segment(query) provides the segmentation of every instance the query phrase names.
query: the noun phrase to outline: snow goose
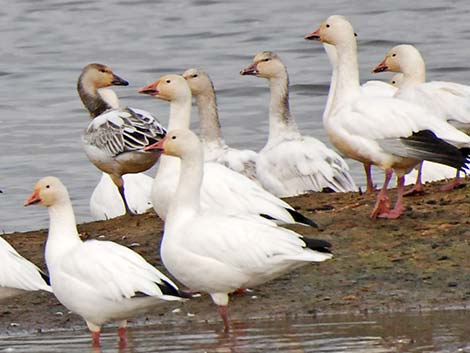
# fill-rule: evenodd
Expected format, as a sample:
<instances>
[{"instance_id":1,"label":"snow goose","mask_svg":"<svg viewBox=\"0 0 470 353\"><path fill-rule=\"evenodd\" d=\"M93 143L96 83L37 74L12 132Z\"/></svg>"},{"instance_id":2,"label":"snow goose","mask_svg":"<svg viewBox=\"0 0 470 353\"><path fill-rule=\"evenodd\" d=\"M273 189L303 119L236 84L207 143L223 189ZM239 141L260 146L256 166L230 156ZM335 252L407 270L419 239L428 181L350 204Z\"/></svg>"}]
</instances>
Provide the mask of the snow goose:
<instances>
[{"instance_id":1,"label":"snow goose","mask_svg":"<svg viewBox=\"0 0 470 353\"><path fill-rule=\"evenodd\" d=\"M84 242L80 239L77 231L73 209L67 190L57 177L45 177L38 181L33 192L25 202L25 206L40 204L48 207L50 223L45 249L45 258L54 294L61 303L70 310L83 317L91 331L94 345L99 346L101 325L110 320L120 320L118 333L122 344L126 339L126 319L146 311L155 305L167 301L177 301L183 299L173 282L151 265L141 256L130 249L110 241L89 240Z\"/></svg>"},{"instance_id":2,"label":"snow goose","mask_svg":"<svg viewBox=\"0 0 470 353\"><path fill-rule=\"evenodd\" d=\"M328 57L332 68L331 82L330 84L327 101L323 115L323 123L325 127L330 113L335 91L337 71L337 55L335 46L331 45L327 43L323 43L323 46ZM380 81L373 80L362 84L360 88L362 93L370 97L377 96L385 96L392 97L398 89L394 86ZM371 170L371 163L363 162L364 169L366 177L366 193L373 193L375 190ZM306 39L310 39L307 35Z\"/></svg>"},{"instance_id":3,"label":"snow goose","mask_svg":"<svg viewBox=\"0 0 470 353\"><path fill-rule=\"evenodd\" d=\"M206 162L204 166L205 170L201 194L201 201L204 208L223 210L228 213L247 213L266 216L284 223L292 223L297 222L315 226L314 222L297 212L288 204L265 190L255 182L244 176L218 163ZM165 76L138 91L170 102L170 113L168 129L189 129L191 109L191 91L186 81L182 76L173 74ZM154 209L161 218L165 221L168 209L176 189L180 171L180 160L172 156L162 156L159 165L152 189L152 201Z\"/></svg>"},{"instance_id":4,"label":"snow goose","mask_svg":"<svg viewBox=\"0 0 470 353\"><path fill-rule=\"evenodd\" d=\"M205 161L216 162L224 165L229 168L246 176L253 180L256 180L256 165L257 153L250 150L242 150L229 147L225 142L223 138L218 113L216 96L213 84L208 74L199 69L192 68L185 71L183 75L187 82L196 101L198 109L200 128L200 137L203 145Z\"/></svg>"},{"instance_id":5,"label":"snow goose","mask_svg":"<svg viewBox=\"0 0 470 353\"><path fill-rule=\"evenodd\" d=\"M201 206L200 200L201 186L204 171L203 149L196 135L190 131L180 129L170 131L165 139L146 148L160 150L164 153L181 159L181 166L178 187L172 198L165 224L163 238L160 250L162 260L165 266L172 275L191 289L209 293L223 320L225 332L229 331L229 323L227 306L229 299L228 294L239 288L251 287L265 283L293 269L312 262L321 262L332 258L329 242L321 240L305 238L290 230L278 226L273 222L258 216L244 215L228 215L216 210L208 210Z\"/></svg>"},{"instance_id":6,"label":"snow goose","mask_svg":"<svg viewBox=\"0 0 470 353\"><path fill-rule=\"evenodd\" d=\"M86 66L79 77L77 85L77 89L82 102L89 112L92 118L82 138L86 154L92 163L99 169L109 174L119 191L125 206L126 213L132 214L131 208L128 204L125 195L125 186L123 182L122 175L129 173L139 173L151 168L159 158L158 154L144 152L142 147L160 140L165 134L165 130L156 118L146 111L129 107L125 108L119 108L119 104L115 93L107 87L114 85L128 85L128 82L114 74L108 66L94 63Z\"/></svg>"},{"instance_id":7,"label":"snow goose","mask_svg":"<svg viewBox=\"0 0 470 353\"><path fill-rule=\"evenodd\" d=\"M267 143L259 153L256 165L257 176L263 187L278 197L288 197L315 191L321 191L326 188L338 192L356 191L357 188L349 172L349 168L345 161L335 152L313 137L301 135L289 108L289 82L287 69L277 54L267 51L263 51L255 56L251 65L241 71L240 75L251 75L268 79L270 88L269 123L269 134Z\"/></svg>"},{"instance_id":8,"label":"snow goose","mask_svg":"<svg viewBox=\"0 0 470 353\"><path fill-rule=\"evenodd\" d=\"M403 76L396 79L396 84L399 88L395 95L396 98L403 99L420 105L436 116L448 122L467 133L470 131L470 86L449 82L438 81L426 82L426 69L424 60L417 48L411 45L402 44L394 47L388 52L383 60L372 70L374 73L388 71L402 73ZM460 185L459 171L458 170L454 180L443 188L445 190L451 190ZM414 191L422 192L423 188L419 172ZM446 170L441 179L447 177L447 172Z\"/></svg>"},{"instance_id":9,"label":"snow goose","mask_svg":"<svg viewBox=\"0 0 470 353\"><path fill-rule=\"evenodd\" d=\"M43 273L32 263L23 257L4 239L0 236L0 256L2 263L0 270L0 300L18 295L26 291L33 291L42 290L52 292L51 287L45 282L49 282L49 278Z\"/></svg>"},{"instance_id":10,"label":"snow goose","mask_svg":"<svg viewBox=\"0 0 470 353\"><path fill-rule=\"evenodd\" d=\"M344 16L331 16L315 31L305 37L335 45L338 58L336 83L330 113L325 122L325 126L333 145L346 155L361 162L376 165L385 170L385 180L382 188L378 195L376 204L371 214L372 218L380 217L394 219L399 217L404 209L403 199L404 183L404 175L422 160L429 160L458 168L464 168L467 161L469 150L461 147L470 146L470 138L447 123L434 117L417 105L389 97L368 97L360 91L356 41L352 26ZM397 200L394 208L390 211L387 188L394 170L397 176Z\"/></svg>"},{"instance_id":11,"label":"snow goose","mask_svg":"<svg viewBox=\"0 0 470 353\"><path fill-rule=\"evenodd\" d=\"M93 192L89 204L92 217L96 220L106 220L124 215L126 214L126 209L122 198L110 175L103 172L100 180ZM136 173L132 174L126 174L122 176L125 187L125 194L126 200L130 209L133 214L142 214L152 209L152 204L150 198L153 178L143 173Z\"/></svg>"}]
</instances>

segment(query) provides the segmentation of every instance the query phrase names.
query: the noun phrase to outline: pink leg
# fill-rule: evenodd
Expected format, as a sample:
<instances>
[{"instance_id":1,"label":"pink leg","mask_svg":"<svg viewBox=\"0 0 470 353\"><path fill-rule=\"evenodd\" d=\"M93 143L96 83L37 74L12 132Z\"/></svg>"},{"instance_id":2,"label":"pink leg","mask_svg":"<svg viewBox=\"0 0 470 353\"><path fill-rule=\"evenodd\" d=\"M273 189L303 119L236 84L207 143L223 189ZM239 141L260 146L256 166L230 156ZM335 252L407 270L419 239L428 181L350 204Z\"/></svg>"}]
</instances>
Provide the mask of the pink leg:
<instances>
[{"instance_id":1,"label":"pink leg","mask_svg":"<svg viewBox=\"0 0 470 353\"><path fill-rule=\"evenodd\" d=\"M119 347L121 348L125 348L127 345L127 327L119 327L118 329L119 343Z\"/></svg>"},{"instance_id":2,"label":"pink leg","mask_svg":"<svg viewBox=\"0 0 470 353\"><path fill-rule=\"evenodd\" d=\"M379 215L383 213L387 213L389 211L390 207L389 199L387 195L387 188L393 173L393 170L389 168L385 170L385 178L384 183L380 191L377 196L377 200L374 208L372 212L371 213L370 217L374 219L378 217Z\"/></svg>"},{"instance_id":3,"label":"pink leg","mask_svg":"<svg viewBox=\"0 0 470 353\"><path fill-rule=\"evenodd\" d=\"M236 295L241 296L246 294L247 292L246 288L239 288L233 292L233 295Z\"/></svg>"},{"instance_id":4,"label":"pink leg","mask_svg":"<svg viewBox=\"0 0 470 353\"><path fill-rule=\"evenodd\" d=\"M422 172L423 162L421 162L418 168L418 172L416 182L413 188L406 192L404 195L405 196L424 195L424 187L422 183Z\"/></svg>"},{"instance_id":5,"label":"pink leg","mask_svg":"<svg viewBox=\"0 0 470 353\"><path fill-rule=\"evenodd\" d=\"M100 347L100 331L93 331L91 332L92 336L93 347L97 348Z\"/></svg>"},{"instance_id":6,"label":"pink leg","mask_svg":"<svg viewBox=\"0 0 470 353\"><path fill-rule=\"evenodd\" d=\"M367 163L364 163L364 168L366 176L367 184L366 193L369 194L373 193L375 192L375 188L373 183L371 171L371 164Z\"/></svg>"},{"instance_id":7,"label":"pink leg","mask_svg":"<svg viewBox=\"0 0 470 353\"><path fill-rule=\"evenodd\" d=\"M451 191L458 188L464 186L462 185L466 185L462 182L461 183L460 173L461 172L457 171L456 176L452 181L445 185L440 188L441 191Z\"/></svg>"},{"instance_id":8,"label":"pink leg","mask_svg":"<svg viewBox=\"0 0 470 353\"><path fill-rule=\"evenodd\" d=\"M218 308L218 312L222 319L224 323L224 332L227 333L230 331L230 327L228 315L228 306L226 305L219 305Z\"/></svg>"},{"instance_id":9,"label":"pink leg","mask_svg":"<svg viewBox=\"0 0 470 353\"><path fill-rule=\"evenodd\" d=\"M397 199L395 204L394 209L386 213L381 214L380 213L378 217L382 218L393 219L398 219L401 215L404 212L405 208L403 201L404 191L404 176L400 176L402 177L397 177Z\"/></svg>"}]
</instances>

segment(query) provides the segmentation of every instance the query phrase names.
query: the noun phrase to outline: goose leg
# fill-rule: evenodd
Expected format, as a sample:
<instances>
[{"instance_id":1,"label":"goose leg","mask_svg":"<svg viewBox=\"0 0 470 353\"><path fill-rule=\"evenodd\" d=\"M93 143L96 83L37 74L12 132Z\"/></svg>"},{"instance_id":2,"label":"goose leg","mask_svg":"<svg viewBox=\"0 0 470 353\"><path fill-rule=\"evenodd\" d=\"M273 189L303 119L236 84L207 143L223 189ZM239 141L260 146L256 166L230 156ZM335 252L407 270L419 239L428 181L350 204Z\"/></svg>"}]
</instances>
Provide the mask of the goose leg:
<instances>
[{"instance_id":1,"label":"goose leg","mask_svg":"<svg viewBox=\"0 0 470 353\"><path fill-rule=\"evenodd\" d=\"M120 176L110 175L114 183L118 189L124 204L126 210L126 214L128 215L132 215L134 214L129 207L125 196L124 182L123 181L122 176Z\"/></svg>"},{"instance_id":2,"label":"goose leg","mask_svg":"<svg viewBox=\"0 0 470 353\"><path fill-rule=\"evenodd\" d=\"M398 219L401 215L404 212L405 208L403 201L404 191L404 180L405 180L404 176L399 176L401 177L397 177L397 199L394 208L390 211L386 213L380 214L377 216L381 218L392 219Z\"/></svg>"},{"instance_id":3,"label":"goose leg","mask_svg":"<svg viewBox=\"0 0 470 353\"><path fill-rule=\"evenodd\" d=\"M415 184L412 189L411 189L405 193L404 192L404 196L424 195L424 187L422 183L422 172L423 162L420 162L418 169L418 172Z\"/></svg>"},{"instance_id":4,"label":"goose leg","mask_svg":"<svg viewBox=\"0 0 470 353\"><path fill-rule=\"evenodd\" d=\"M119 343L119 347L121 348L125 348L127 345L127 321L125 320L123 320L120 324L118 328Z\"/></svg>"},{"instance_id":5,"label":"goose leg","mask_svg":"<svg viewBox=\"0 0 470 353\"><path fill-rule=\"evenodd\" d=\"M465 185L465 183L461 182L460 173L460 172L461 171L457 170L455 178L452 181L445 185L440 188L441 191L449 191L460 188L461 187Z\"/></svg>"},{"instance_id":6,"label":"goose leg","mask_svg":"<svg viewBox=\"0 0 470 353\"><path fill-rule=\"evenodd\" d=\"M374 219L378 217L380 214L387 213L390 209L390 203L389 199L387 195L387 188L393 173L392 169L389 168L385 170L385 178L384 183L379 193L378 192L376 203L373 210L370 215L370 217Z\"/></svg>"},{"instance_id":7,"label":"goose leg","mask_svg":"<svg viewBox=\"0 0 470 353\"><path fill-rule=\"evenodd\" d=\"M368 194L375 192L375 188L373 182L371 171L371 164L369 163L365 163L363 164L366 176L367 183L366 192Z\"/></svg>"},{"instance_id":8,"label":"goose leg","mask_svg":"<svg viewBox=\"0 0 470 353\"><path fill-rule=\"evenodd\" d=\"M218 312L222 319L224 324L224 332L227 333L230 331L230 326L228 314L228 306L226 305L218 305Z\"/></svg>"}]
</instances>

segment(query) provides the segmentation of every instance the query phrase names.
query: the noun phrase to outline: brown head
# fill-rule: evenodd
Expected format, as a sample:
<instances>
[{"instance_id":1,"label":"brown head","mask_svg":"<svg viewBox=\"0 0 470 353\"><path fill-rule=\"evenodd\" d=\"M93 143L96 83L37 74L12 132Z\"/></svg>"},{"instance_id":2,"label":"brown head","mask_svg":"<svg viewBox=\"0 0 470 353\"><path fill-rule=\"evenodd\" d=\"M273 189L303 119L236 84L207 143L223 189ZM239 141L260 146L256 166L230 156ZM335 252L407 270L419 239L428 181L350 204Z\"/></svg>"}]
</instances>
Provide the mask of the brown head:
<instances>
[{"instance_id":1,"label":"brown head","mask_svg":"<svg viewBox=\"0 0 470 353\"><path fill-rule=\"evenodd\" d=\"M286 73L286 67L282 62L278 55L270 51L264 51L259 53L254 57L251 65L240 71L240 75L251 75L268 79L273 78L280 76L284 76Z\"/></svg>"},{"instance_id":2,"label":"brown head","mask_svg":"<svg viewBox=\"0 0 470 353\"><path fill-rule=\"evenodd\" d=\"M79 84L93 89L97 89L111 86L115 85L120 86L127 86L129 83L123 79L113 73L113 72L107 65L95 63L91 63L84 67L81 74L79 78Z\"/></svg>"}]
</instances>

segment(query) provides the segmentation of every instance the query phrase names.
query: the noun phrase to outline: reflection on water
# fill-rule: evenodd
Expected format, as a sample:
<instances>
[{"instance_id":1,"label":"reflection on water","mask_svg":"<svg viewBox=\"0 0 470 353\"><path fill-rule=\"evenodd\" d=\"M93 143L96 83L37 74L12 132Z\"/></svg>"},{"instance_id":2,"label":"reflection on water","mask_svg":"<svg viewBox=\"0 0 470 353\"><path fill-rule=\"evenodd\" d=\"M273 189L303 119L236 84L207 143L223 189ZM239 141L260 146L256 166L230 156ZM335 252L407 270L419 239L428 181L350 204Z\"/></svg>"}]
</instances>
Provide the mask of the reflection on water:
<instances>
[{"instance_id":1,"label":"reflection on water","mask_svg":"<svg viewBox=\"0 0 470 353\"><path fill-rule=\"evenodd\" d=\"M284 352L294 353L307 352L325 353L330 352L374 353L397 352L415 352L466 353L470 352L469 311L445 311L423 313L383 315L370 315L366 317L344 316L332 316L314 319L255 320L235 323L233 332L229 335L217 333L218 326L199 323L167 326L160 325L129 329L127 348L119 348L115 331L108 327L102 338L102 349L95 349L91 347L89 334L84 332L46 333L35 336L0 338L0 352L100 353L109 353L113 352L126 353L161 352L171 353L182 352L225 352L229 353Z\"/></svg>"},{"instance_id":2,"label":"reflection on water","mask_svg":"<svg viewBox=\"0 0 470 353\"><path fill-rule=\"evenodd\" d=\"M131 1L24 0L20 1L4 1L1 8L0 30L2 41L0 48L0 120L2 131L0 142L0 186L4 193L0 195L0 233L47 227L47 214L41 209L23 209L22 203L40 177L53 174L59 176L69 188L78 217L78 222L90 220L88 200L101 174L87 161L79 138L89 119L75 92L76 80L83 66L91 62L108 63L117 74L130 81L130 86L115 88L123 103L150 111L167 123L168 103L137 94L137 89L166 73L182 72L189 67L200 67L209 72L219 93L220 115L227 143L238 147L257 149L263 146L267 136L267 84L258 79L242 77L237 73L250 62L253 55L262 50L277 50L288 67L292 82L291 106L300 129L327 142L322 126L321 117L329 83L330 68L320 44L306 41L302 38L330 14L344 14L350 18L358 34L362 80L389 77L385 74L373 76L370 71L390 47L404 40L419 47L428 63L429 79L468 82L468 16L470 2L459 1L437 6L432 2L388 1L361 1L331 0L322 2L271 0L257 6L252 0L228 1L206 0L157 1L145 0ZM360 164L351 161L354 178L363 185L363 173Z\"/></svg>"}]
</instances>

